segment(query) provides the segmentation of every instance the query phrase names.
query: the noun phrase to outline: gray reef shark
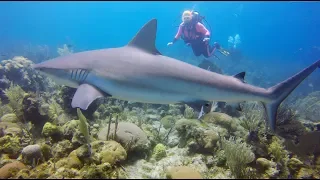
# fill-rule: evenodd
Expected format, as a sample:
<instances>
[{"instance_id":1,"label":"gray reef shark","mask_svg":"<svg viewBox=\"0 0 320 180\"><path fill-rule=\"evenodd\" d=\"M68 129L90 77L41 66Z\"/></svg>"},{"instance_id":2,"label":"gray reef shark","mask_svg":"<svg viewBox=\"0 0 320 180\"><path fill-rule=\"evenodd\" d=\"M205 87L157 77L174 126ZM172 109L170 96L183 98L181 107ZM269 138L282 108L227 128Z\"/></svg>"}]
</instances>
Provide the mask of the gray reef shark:
<instances>
[{"instance_id":1,"label":"gray reef shark","mask_svg":"<svg viewBox=\"0 0 320 180\"><path fill-rule=\"evenodd\" d=\"M91 103L96 99L102 97L107 96L123 100L146 103L161 104L186 103L216 101L227 102L258 101L262 102L266 111L267 119L273 133L276 128L276 114L279 105L298 85L316 69L320 67L320 60L288 79L274 86L267 89L254 86L239 80L239 75L235 76L229 76L211 72L176 59L162 55L156 48L155 45L157 26L157 20L153 19L144 25L132 40L126 45L122 47L86 51L58 57L32 66L34 68L50 76L59 83L71 87L78 88L71 102L72 108L80 108L86 110Z\"/></svg>"}]
</instances>

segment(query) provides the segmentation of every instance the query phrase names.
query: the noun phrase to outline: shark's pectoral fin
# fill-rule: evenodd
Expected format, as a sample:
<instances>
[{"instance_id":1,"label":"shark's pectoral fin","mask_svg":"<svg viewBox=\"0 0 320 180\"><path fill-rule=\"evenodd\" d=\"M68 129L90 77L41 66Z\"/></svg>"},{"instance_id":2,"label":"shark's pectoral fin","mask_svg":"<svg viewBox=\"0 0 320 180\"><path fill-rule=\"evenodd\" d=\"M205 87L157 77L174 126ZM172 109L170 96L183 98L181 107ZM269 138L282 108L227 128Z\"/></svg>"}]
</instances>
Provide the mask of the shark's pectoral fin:
<instances>
[{"instance_id":1,"label":"shark's pectoral fin","mask_svg":"<svg viewBox=\"0 0 320 180\"><path fill-rule=\"evenodd\" d=\"M241 72L237 74L232 77L239 79L241 82L245 83L245 79L244 81L245 75L247 73L243 72Z\"/></svg>"},{"instance_id":2,"label":"shark's pectoral fin","mask_svg":"<svg viewBox=\"0 0 320 180\"><path fill-rule=\"evenodd\" d=\"M71 104L73 108L80 108L84 110L88 110L87 109L92 102L96 99L102 97L106 96L105 95L93 86L88 84L81 84L77 89L76 93L75 93Z\"/></svg>"},{"instance_id":3,"label":"shark's pectoral fin","mask_svg":"<svg viewBox=\"0 0 320 180\"><path fill-rule=\"evenodd\" d=\"M161 54L157 49L155 46L156 35L157 29L157 19L153 19L151 20L143 26L133 39L128 43L128 46L131 46L139 48L145 51L155 55L161 55Z\"/></svg>"}]
</instances>

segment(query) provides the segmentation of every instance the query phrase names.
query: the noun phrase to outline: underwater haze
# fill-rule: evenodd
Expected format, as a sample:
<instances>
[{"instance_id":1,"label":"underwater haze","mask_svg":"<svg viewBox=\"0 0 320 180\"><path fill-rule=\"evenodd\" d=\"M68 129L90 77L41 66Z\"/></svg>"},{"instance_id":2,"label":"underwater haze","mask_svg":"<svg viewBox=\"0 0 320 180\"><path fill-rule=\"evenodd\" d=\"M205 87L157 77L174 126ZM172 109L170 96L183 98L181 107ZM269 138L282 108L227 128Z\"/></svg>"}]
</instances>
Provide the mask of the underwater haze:
<instances>
[{"instance_id":1,"label":"underwater haze","mask_svg":"<svg viewBox=\"0 0 320 180\"><path fill-rule=\"evenodd\" d=\"M32 65L57 57L84 51L120 47L128 44L141 28L153 18L157 19L156 47L162 55L174 58L213 72L230 75L246 72L244 82L267 89L287 79L320 59L320 2L289 1L285 2L199 1L172 2L150 1L120 1L30 2L0 2L0 173L0 178L124 178L130 179L143 178L164 178L173 179L196 178L270 178L283 179L320 178L320 72L319 68L304 80L287 98L280 106L277 113L276 133L269 132L265 122L265 107L258 102L239 102L235 104L219 102L188 104L173 104L167 105L149 104L106 98L97 99L86 111L70 107L76 89L58 85L55 81L31 68ZM168 45L174 38L182 21L182 14L187 10L194 10L204 17L203 24L211 32L210 44L217 42L222 48L211 57L195 56L191 47L186 45L182 39L172 45ZM205 114L199 119L199 113ZM223 54L224 49L228 55Z\"/></svg>"}]
</instances>

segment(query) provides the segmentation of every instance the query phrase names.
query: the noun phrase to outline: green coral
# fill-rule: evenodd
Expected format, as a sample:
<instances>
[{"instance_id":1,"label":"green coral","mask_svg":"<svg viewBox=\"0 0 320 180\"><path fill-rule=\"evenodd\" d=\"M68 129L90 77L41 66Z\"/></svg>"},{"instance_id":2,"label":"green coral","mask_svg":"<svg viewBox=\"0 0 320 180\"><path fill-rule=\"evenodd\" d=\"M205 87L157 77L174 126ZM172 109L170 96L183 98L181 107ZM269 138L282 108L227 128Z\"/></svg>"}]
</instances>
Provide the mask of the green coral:
<instances>
[{"instance_id":1,"label":"green coral","mask_svg":"<svg viewBox=\"0 0 320 180\"><path fill-rule=\"evenodd\" d=\"M192 119L193 118L195 114L193 109L187 105L185 105L184 117L188 119Z\"/></svg>"},{"instance_id":2,"label":"green coral","mask_svg":"<svg viewBox=\"0 0 320 180\"><path fill-rule=\"evenodd\" d=\"M25 93L23 89L18 85L14 85L11 83L10 87L8 89L4 90L5 95L8 97L9 101L9 106L11 107L18 117L22 116L23 107L22 102L25 95Z\"/></svg>"},{"instance_id":3,"label":"green coral","mask_svg":"<svg viewBox=\"0 0 320 180\"><path fill-rule=\"evenodd\" d=\"M156 145L153 150L153 157L157 160L159 160L165 157L166 157L166 146L160 143Z\"/></svg>"},{"instance_id":4,"label":"green coral","mask_svg":"<svg viewBox=\"0 0 320 180\"><path fill-rule=\"evenodd\" d=\"M272 137L272 141L268 148L268 152L270 153L273 160L277 163L281 164L280 175L280 177L286 177L289 175L289 171L287 165L288 160L289 160L287 151L284 148L281 141L278 137L274 136Z\"/></svg>"},{"instance_id":5,"label":"green coral","mask_svg":"<svg viewBox=\"0 0 320 180\"><path fill-rule=\"evenodd\" d=\"M2 103L0 99L0 115L1 117L6 114L14 112L13 111L13 110L10 106L4 105Z\"/></svg>"},{"instance_id":6,"label":"green coral","mask_svg":"<svg viewBox=\"0 0 320 180\"><path fill-rule=\"evenodd\" d=\"M258 128L262 123L264 120L264 110L262 106L260 106L257 102L255 103L244 103L241 109L242 118L240 118L240 125L250 132L257 130L258 130Z\"/></svg>"},{"instance_id":7,"label":"green coral","mask_svg":"<svg viewBox=\"0 0 320 180\"><path fill-rule=\"evenodd\" d=\"M215 156L216 165L219 166L223 167L224 165L225 167L226 162L226 158L224 150L221 150L217 152Z\"/></svg>"},{"instance_id":8,"label":"green coral","mask_svg":"<svg viewBox=\"0 0 320 180\"><path fill-rule=\"evenodd\" d=\"M272 142L269 146L268 148L268 152L272 154L271 155L275 162L280 162L284 156L285 157L287 155L286 150L285 152L284 147L281 142L279 138L275 136L272 137Z\"/></svg>"},{"instance_id":9,"label":"green coral","mask_svg":"<svg viewBox=\"0 0 320 180\"><path fill-rule=\"evenodd\" d=\"M79 108L77 108L77 112L79 120L79 128L80 132L84 135L85 138L87 143L90 143L90 138L87 122L85 116L82 114Z\"/></svg>"},{"instance_id":10,"label":"green coral","mask_svg":"<svg viewBox=\"0 0 320 180\"><path fill-rule=\"evenodd\" d=\"M235 140L234 136L229 138L231 139L227 140L223 137L222 144L223 150L225 151L226 161L226 162L232 173L236 178L245 178L246 176L246 165L251 162L255 159L255 156L251 149L251 146L247 145L245 142L241 142L240 138Z\"/></svg>"},{"instance_id":11,"label":"green coral","mask_svg":"<svg viewBox=\"0 0 320 180\"><path fill-rule=\"evenodd\" d=\"M51 104L50 102L48 113L49 118L53 121L56 121L59 116L60 115L64 112L63 111L60 105L55 101L54 100Z\"/></svg>"}]
</instances>

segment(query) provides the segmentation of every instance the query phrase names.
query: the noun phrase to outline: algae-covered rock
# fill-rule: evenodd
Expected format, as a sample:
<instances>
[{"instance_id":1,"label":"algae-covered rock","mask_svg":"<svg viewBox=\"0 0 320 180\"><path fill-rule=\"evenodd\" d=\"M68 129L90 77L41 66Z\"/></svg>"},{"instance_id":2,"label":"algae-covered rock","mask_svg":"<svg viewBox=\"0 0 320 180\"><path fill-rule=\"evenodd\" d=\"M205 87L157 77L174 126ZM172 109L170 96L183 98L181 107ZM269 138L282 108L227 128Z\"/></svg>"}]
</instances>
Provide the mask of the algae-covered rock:
<instances>
[{"instance_id":1,"label":"algae-covered rock","mask_svg":"<svg viewBox=\"0 0 320 180\"><path fill-rule=\"evenodd\" d=\"M198 121L199 120L193 119L181 119L177 121L175 125L175 129L177 130L179 134L184 134L190 131L195 128L199 127L200 125Z\"/></svg>"},{"instance_id":2,"label":"algae-covered rock","mask_svg":"<svg viewBox=\"0 0 320 180\"><path fill-rule=\"evenodd\" d=\"M167 178L170 179L203 179L200 173L193 169L189 167L185 166L180 166L178 167L174 167L168 170L167 173Z\"/></svg>"},{"instance_id":3,"label":"algae-covered rock","mask_svg":"<svg viewBox=\"0 0 320 180\"><path fill-rule=\"evenodd\" d=\"M47 122L43 127L42 131L42 135L46 137L51 137L53 139L61 139L62 135L63 134L61 129L57 126L49 122Z\"/></svg>"},{"instance_id":4,"label":"algae-covered rock","mask_svg":"<svg viewBox=\"0 0 320 180\"><path fill-rule=\"evenodd\" d=\"M22 163L18 161L14 161L14 162L9 163L0 168L0 178L3 179L7 179L14 176L22 169L26 168L26 166Z\"/></svg>"},{"instance_id":5,"label":"algae-covered rock","mask_svg":"<svg viewBox=\"0 0 320 180\"><path fill-rule=\"evenodd\" d=\"M153 157L157 160L159 160L163 158L164 157L166 157L166 146L162 144L158 144L154 147L153 152Z\"/></svg>"},{"instance_id":6,"label":"algae-covered rock","mask_svg":"<svg viewBox=\"0 0 320 180\"><path fill-rule=\"evenodd\" d=\"M257 167L259 171L262 175L263 178L274 178L279 174L279 170L277 170L277 164L274 162L268 160L264 158L258 158L256 161Z\"/></svg>"},{"instance_id":7,"label":"algae-covered rock","mask_svg":"<svg viewBox=\"0 0 320 180\"><path fill-rule=\"evenodd\" d=\"M237 128L236 119L235 119L228 115L223 113L215 112L210 112L204 116L204 122L211 123L215 124L227 129L228 130L232 132L237 130Z\"/></svg>"},{"instance_id":8,"label":"algae-covered rock","mask_svg":"<svg viewBox=\"0 0 320 180\"><path fill-rule=\"evenodd\" d=\"M0 138L0 144L1 144L0 148L0 152L8 154L13 157L17 157L22 148L20 145L19 138L20 137L15 136L11 136L7 135L5 136Z\"/></svg>"},{"instance_id":9,"label":"algae-covered rock","mask_svg":"<svg viewBox=\"0 0 320 180\"><path fill-rule=\"evenodd\" d=\"M116 133L116 141L119 142L122 146L126 148L128 152L131 151L141 151L146 150L150 147L150 143L148 139L146 134L136 125L132 123L124 122L119 122L118 125ZM98 139L103 141L107 139L107 134L108 126L101 129L98 134ZM114 136L115 125L113 122L110 127L109 139Z\"/></svg>"},{"instance_id":10,"label":"algae-covered rock","mask_svg":"<svg viewBox=\"0 0 320 180\"><path fill-rule=\"evenodd\" d=\"M95 141L91 143L92 150L91 157L89 152L88 151L87 145L84 145L80 147L76 150L71 153L70 153L69 157L73 156L73 154L77 154L75 155L83 162L87 162L89 161L98 164L109 163L107 164L113 165L119 162L123 161L127 158L127 154L124 148L118 143L114 141Z\"/></svg>"},{"instance_id":11,"label":"algae-covered rock","mask_svg":"<svg viewBox=\"0 0 320 180\"><path fill-rule=\"evenodd\" d=\"M206 130L199 128L198 128L193 131L192 132L192 139L194 140L188 143L189 151L189 152L202 153L210 153L214 152L217 148L217 143L219 139L219 137L217 133L215 131L211 130Z\"/></svg>"},{"instance_id":12,"label":"algae-covered rock","mask_svg":"<svg viewBox=\"0 0 320 180\"><path fill-rule=\"evenodd\" d=\"M16 114L12 113L8 114L6 114L1 117L1 122L9 122L14 123L18 122L18 116L17 118Z\"/></svg>"},{"instance_id":13,"label":"algae-covered rock","mask_svg":"<svg viewBox=\"0 0 320 180\"><path fill-rule=\"evenodd\" d=\"M0 129L1 129L3 133L2 132L2 136L7 135L20 136L22 135L22 130L20 126L18 124L10 122L0 122Z\"/></svg>"},{"instance_id":14,"label":"algae-covered rock","mask_svg":"<svg viewBox=\"0 0 320 180\"><path fill-rule=\"evenodd\" d=\"M69 154L73 149L72 143L68 140L64 140L62 141L61 141L56 144L52 147L52 154L53 154L55 158L60 158L67 157Z\"/></svg>"},{"instance_id":15,"label":"algae-covered rock","mask_svg":"<svg viewBox=\"0 0 320 180\"><path fill-rule=\"evenodd\" d=\"M114 141L96 141L92 143L91 142L92 150L97 156L97 152L98 153L101 161L101 163L108 163L112 165L113 165L118 162L124 161L127 157L127 154L124 148L118 143Z\"/></svg>"},{"instance_id":16,"label":"algae-covered rock","mask_svg":"<svg viewBox=\"0 0 320 180\"><path fill-rule=\"evenodd\" d=\"M315 174L315 172L311 169L305 168L301 168L298 172L296 176L297 179L310 179L314 178Z\"/></svg>"},{"instance_id":17,"label":"algae-covered rock","mask_svg":"<svg viewBox=\"0 0 320 180\"><path fill-rule=\"evenodd\" d=\"M111 165L107 163L105 163L98 165L94 165L86 166L81 169L81 176L85 179L107 179L116 178L112 175L115 174L111 172L113 172Z\"/></svg>"},{"instance_id":18,"label":"algae-covered rock","mask_svg":"<svg viewBox=\"0 0 320 180\"><path fill-rule=\"evenodd\" d=\"M83 164L77 156L76 153L70 153L70 155L68 157L61 159L56 163L56 167L58 168L62 167L66 168L70 168L81 169L83 166Z\"/></svg>"},{"instance_id":19,"label":"algae-covered rock","mask_svg":"<svg viewBox=\"0 0 320 180\"><path fill-rule=\"evenodd\" d=\"M288 167L290 171L290 172L294 173L299 171L302 166L303 168L303 163L298 159L294 158L290 158L292 159L289 159L288 163Z\"/></svg>"},{"instance_id":20,"label":"algae-covered rock","mask_svg":"<svg viewBox=\"0 0 320 180\"><path fill-rule=\"evenodd\" d=\"M50 159L52 156L51 151L51 147L50 146L46 144L42 144L40 148L44 158L46 161Z\"/></svg>"},{"instance_id":21,"label":"algae-covered rock","mask_svg":"<svg viewBox=\"0 0 320 180\"><path fill-rule=\"evenodd\" d=\"M175 120L173 116L169 115L168 115L164 117L160 120L164 128L167 129L172 128L170 127L174 126L175 122Z\"/></svg>"}]
</instances>

